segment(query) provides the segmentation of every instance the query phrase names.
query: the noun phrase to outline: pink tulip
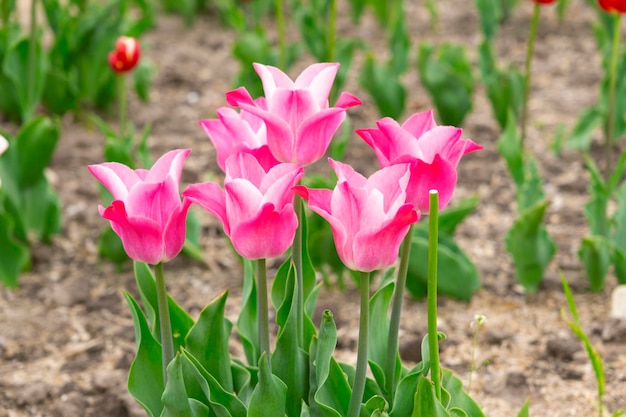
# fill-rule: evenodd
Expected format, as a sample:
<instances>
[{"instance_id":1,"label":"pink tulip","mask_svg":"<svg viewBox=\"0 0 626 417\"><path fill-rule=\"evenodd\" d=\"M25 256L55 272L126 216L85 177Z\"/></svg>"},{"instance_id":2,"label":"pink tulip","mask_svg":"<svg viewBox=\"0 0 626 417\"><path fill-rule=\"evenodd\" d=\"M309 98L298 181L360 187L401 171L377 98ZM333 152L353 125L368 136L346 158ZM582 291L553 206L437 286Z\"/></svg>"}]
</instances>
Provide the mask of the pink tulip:
<instances>
[{"instance_id":1,"label":"pink tulip","mask_svg":"<svg viewBox=\"0 0 626 417\"><path fill-rule=\"evenodd\" d=\"M437 126L432 115L432 110L415 114L408 118L402 126L390 118L383 118L377 122L377 128L367 129L360 129L356 131L376 153L381 167L402 163L411 163L411 176L407 189L407 201L411 203L421 211L429 211L429 190L436 189L439 193L439 209L444 208L449 202L452 197L457 181L457 174L456 169L460 160L463 155L482 149L481 146L468 139L461 139L462 129L449 126Z\"/></svg>"},{"instance_id":2,"label":"pink tulip","mask_svg":"<svg viewBox=\"0 0 626 417\"><path fill-rule=\"evenodd\" d=\"M292 164L282 163L274 166L266 172L258 161L251 154L239 153L229 157L225 162L226 167L225 190L221 189L219 185L213 182L208 182L190 185L183 193L184 197L201 206L220 220L223 224L225 233L229 236L238 253L248 259L261 259L280 256L291 246L298 223L293 206L294 195L292 189L304 174L302 167Z\"/></svg>"},{"instance_id":3,"label":"pink tulip","mask_svg":"<svg viewBox=\"0 0 626 417\"><path fill-rule=\"evenodd\" d=\"M218 164L223 171L225 170L225 160L230 156L239 152L249 153L255 156L266 171L280 162L270 152L267 142L267 136L265 124L263 120L243 110L239 112L227 107L222 107L217 110L218 119L201 120L200 124L208 135L216 150ZM265 101L262 97L255 101L260 108L265 108Z\"/></svg>"},{"instance_id":4,"label":"pink tulip","mask_svg":"<svg viewBox=\"0 0 626 417\"><path fill-rule=\"evenodd\" d=\"M189 149L171 151L160 157L150 170L139 169L133 170L123 164L111 162L88 166L92 175L110 191L114 199L110 206L106 208L99 206L100 216L111 221L111 227L119 236L129 257L135 260L155 264L171 260L180 252L185 242L186 228L186 218L191 201L182 201L179 192L179 183L184 161L190 153Z\"/></svg>"},{"instance_id":5,"label":"pink tulip","mask_svg":"<svg viewBox=\"0 0 626 417\"><path fill-rule=\"evenodd\" d=\"M253 64L262 81L267 107L265 108L255 103L246 89L242 87L226 94L229 105L235 105L263 119L267 127L267 138L270 151L280 161L306 166L320 159L326 151L334 134L346 116L346 109L361 104L359 99L349 93L342 93L335 107L329 107L327 99L340 64L334 63L318 63L307 67L294 82L285 74L277 68L260 64Z\"/></svg>"},{"instance_id":6,"label":"pink tulip","mask_svg":"<svg viewBox=\"0 0 626 417\"><path fill-rule=\"evenodd\" d=\"M343 263L352 270L368 272L389 267L397 260L399 247L411 224L419 220L419 214L411 204L405 203L406 194L405 189L410 178L409 164L398 164L381 169L375 173L368 179L357 173L348 165L329 159L330 163L337 175L338 181L334 190L322 189L308 189L303 186L295 187L296 192L303 198L307 200L310 208L329 222L331 226L338 254Z\"/></svg>"}]
</instances>

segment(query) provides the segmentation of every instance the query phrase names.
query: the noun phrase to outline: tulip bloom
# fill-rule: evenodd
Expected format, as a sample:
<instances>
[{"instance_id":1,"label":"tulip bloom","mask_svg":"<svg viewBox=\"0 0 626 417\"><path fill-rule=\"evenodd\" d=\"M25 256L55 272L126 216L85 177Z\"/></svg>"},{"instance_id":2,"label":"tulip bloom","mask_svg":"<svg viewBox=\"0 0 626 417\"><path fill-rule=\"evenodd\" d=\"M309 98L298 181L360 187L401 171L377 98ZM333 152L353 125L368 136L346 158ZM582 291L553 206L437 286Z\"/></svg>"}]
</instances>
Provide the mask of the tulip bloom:
<instances>
[{"instance_id":1,"label":"tulip bloom","mask_svg":"<svg viewBox=\"0 0 626 417\"><path fill-rule=\"evenodd\" d=\"M534 2L540 4L551 4L556 2L558 0L531 0Z\"/></svg>"},{"instance_id":2,"label":"tulip bloom","mask_svg":"<svg viewBox=\"0 0 626 417\"><path fill-rule=\"evenodd\" d=\"M377 122L377 128L356 130L356 132L375 152L382 167L398 164L411 163L411 176L407 189L407 201L421 211L429 211L429 190L436 189L439 193L439 209L444 208L449 202L453 194L457 181L457 175L456 168L462 156L483 148L469 139L461 139L462 129L449 126L437 126L433 118L432 111L428 111L411 115L403 125L399 125L396 121L390 118L383 118Z\"/></svg>"},{"instance_id":3,"label":"tulip bloom","mask_svg":"<svg viewBox=\"0 0 626 417\"><path fill-rule=\"evenodd\" d=\"M245 153L238 153L225 160L226 172L223 191L214 181L190 185L183 193L184 197L201 206L219 219L238 253L248 259L262 259L279 256L291 246L298 223L293 206L294 195L292 189L304 174L302 167L292 164L281 163L266 171L252 155Z\"/></svg>"},{"instance_id":4,"label":"tulip bloom","mask_svg":"<svg viewBox=\"0 0 626 417\"><path fill-rule=\"evenodd\" d=\"M132 70L138 63L140 56L140 45L137 39L123 36L118 38L116 42L115 49L111 52L109 54L108 58L109 64L114 71L118 73L124 73Z\"/></svg>"},{"instance_id":5,"label":"tulip bloom","mask_svg":"<svg viewBox=\"0 0 626 417\"><path fill-rule=\"evenodd\" d=\"M111 221L111 226L121 239L125 250L130 258L151 264L156 264L173 259L181 250L185 242L187 213L191 202L181 200L179 192L179 183L184 161L190 153L189 149L171 151L160 157L150 170L139 169L133 170L123 164L111 162L88 166L92 175L110 191L114 199L110 206L106 208L99 206L100 216Z\"/></svg>"},{"instance_id":6,"label":"tulip bloom","mask_svg":"<svg viewBox=\"0 0 626 417\"><path fill-rule=\"evenodd\" d=\"M201 120L199 123L203 128L216 149L218 166L225 172L225 160L232 155L241 152L250 153L257 159L266 171L280 162L270 152L267 142L267 136L265 124L261 119L244 110L239 112L227 107L222 107L217 110L218 119ZM264 108L265 104L263 97L256 100L258 106Z\"/></svg>"},{"instance_id":7,"label":"tulip bloom","mask_svg":"<svg viewBox=\"0 0 626 417\"><path fill-rule=\"evenodd\" d=\"M406 194L405 189L410 178L409 164L398 164L381 169L367 179L358 173L348 165L329 159L330 163L337 175L338 181L334 190L322 189L308 189L302 185L294 188L302 198L308 200L309 207L330 223L339 257L346 266L355 271L368 272L386 268L394 264L398 256L399 247L411 224L419 220L419 214L412 205L405 203Z\"/></svg>"},{"instance_id":8,"label":"tulip bloom","mask_svg":"<svg viewBox=\"0 0 626 417\"><path fill-rule=\"evenodd\" d=\"M342 93L335 107L329 107L327 99L340 64L334 63L320 63L309 66L293 81L285 74L277 68L256 63L254 67L262 80L267 107L263 107L254 102L247 90L242 87L227 93L227 100L230 105L237 106L263 119L267 127L267 139L270 150L278 161L304 166L314 163L324 155L334 134L346 116L346 109L361 104L359 99L349 93Z\"/></svg>"},{"instance_id":9,"label":"tulip bloom","mask_svg":"<svg viewBox=\"0 0 626 417\"><path fill-rule=\"evenodd\" d=\"M615 12L620 13L626 13L626 0L598 0L598 3L601 8L607 12L611 13Z\"/></svg>"}]
</instances>

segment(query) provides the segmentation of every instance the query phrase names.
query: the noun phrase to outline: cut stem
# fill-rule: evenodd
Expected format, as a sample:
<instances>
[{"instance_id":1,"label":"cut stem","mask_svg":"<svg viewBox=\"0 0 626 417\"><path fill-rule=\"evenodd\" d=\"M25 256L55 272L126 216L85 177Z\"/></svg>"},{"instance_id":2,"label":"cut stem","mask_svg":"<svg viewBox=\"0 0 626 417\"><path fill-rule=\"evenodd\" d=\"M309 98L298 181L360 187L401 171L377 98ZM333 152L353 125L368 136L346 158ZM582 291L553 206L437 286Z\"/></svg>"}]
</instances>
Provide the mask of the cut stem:
<instances>
[{"instance_id":1,"label":"cut stem","mask_svg":"<svg viewBox=\"0 0 626 417\"><path fill-rule=\"evenodd\" d=\"M369 319L369 290L370 272L361 272L360 277L360 318L356 369L354 383L348 411L347 417L359 417L361 405L365 387L367 366L368 366L368 341Z\"/></svg>"},{"instance_id":2,"label":"cut stem","mask_svg":"<svg viewBox=\"0 0 626 417\"><path fill-rule=\"evenodd\" d=\"M430 355L431 378L433 382L437 399L441 401L441 374L439 356L437 322L437 273L438 251L438 192L432 189L430 192L429 229L428 268L427 299L428 313L428 340Z\"/></svg>"},{"instance_id":3,"label":"cut stem","mask_svg":"<svg viewBox=\"0 0 626 417\"><path fill-rule=\"evenodd\" d=\"M257 272L256 276L257 280L257 295L258 317L258 322L259 342L261 351L260 354L260 358L265 352L268 358L270 357L270 346L269 323L268 291L267 286L266 259L259 259L257 262ZM269 359L268 361L269 366L271 366Z\"/></svg>"},{"instance_id":4,"label":"cut stem","mask_svg":"<svg viewBox=\"0 0 626 417\"><path fill-rule=\"evenodd\" d=\"M162 359L164 384L167 384L167 367L173 358L174 356L174 350L171 323L170 319L167 292L165 283L162 263L155 264L155 273L157 297L157 301L159 313L160 332L162 349Z\"/></svg>"},{"instance_id":5,"label":"cut stem","mask_svg":"<svg viewBox=\"0 0 626 417\"><path fill-rule=\"evenodd\" d=\"M528 114L528 106L531 84L532 61L534 54L534 50L541 5L538 3L534 3L534 7L530 25L529 36L527 44L527 49L525 67L524 88L523 95L522 112L520 120L521 140L523 146L526 134L526 129Z\"/></svg>"},{"instance_id":6,"label":"cut stem","mask_svg":"<svg viewBox=\"0 0 626 417\"><path fill-rule=\"evenodd\" d=\"M398 339L404 291L406 285L406 281L410 256L413 230L413 223L409 229L403 241L399 268L394 291L388 336L385 369L385 381L386 385L385 389L389 397L388 402L393 403L393 398L395 382L395 376L396 360L398 353Z\"/></svg>"},{"instance_id":7,"label":"cut stem","mask_svg":"<svg viewBox=\"0 0 626 417\"><path fill-rule=\"evenodd\" d=\"M607 119L605 131L605 146L606 160L605 175L607 179L610 176L612 168L612 152L611 147L613 140L613 131L615 107L615 89L616 85L618 61L620 37L620 29L621 13L613 13L616 15L614 25L614 29L612 42L611 59L609 73L609 91L607 115Z\"/></svg>"}]
</instances>

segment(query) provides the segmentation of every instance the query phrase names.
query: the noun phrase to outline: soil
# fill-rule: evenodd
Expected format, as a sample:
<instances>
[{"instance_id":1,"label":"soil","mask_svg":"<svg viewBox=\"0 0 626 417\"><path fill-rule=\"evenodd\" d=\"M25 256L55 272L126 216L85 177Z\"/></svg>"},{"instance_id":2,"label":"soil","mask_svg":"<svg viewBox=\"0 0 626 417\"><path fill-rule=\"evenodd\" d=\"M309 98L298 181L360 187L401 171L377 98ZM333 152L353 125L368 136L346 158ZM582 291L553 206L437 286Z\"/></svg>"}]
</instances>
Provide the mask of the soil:
<instances>
[{"instance_id":1,"label":"soil","mask_svg":"<svg viewBox=\"0 0 626 417\"><path fill-rule=\"evenodd\" d=\"M476 314L487 318L476 339L474 364L483 366L473 372L471 393L488 416L514 417L527 397L531 399L531 416L594 416L596 381L586 353L561 316L560 309L566 306L560 283L561 270L572 284L582 323L605 362L606 379L605 405L611 410L626 408L626 338L617 336L609 317L610 295L617 282L611 275L603 292L591 294L575 251L587 229L581 209L587 198L588 177L579 154L565 149L559 157L549 150L559 124L572 127L579 113L597 99L601 57L596 49L591 26L594 15L582 1L573 1L563 22L558 20L554 7L543 8L536 49L527 144L531 152L538 157L550 204L546 227L559 246L538 293L529 297L517 284L502 240L515 216L514 187L495 146L499 132L481 86L475 93L475 108L464 124L464 134L486 148L461 161L455 199L478 193L481 202L477 210L459 228L456 239L481 271L482 287L468 304L441 297L439 304L439 328L449 336L441 345L443 366L451 368L467 383L472 366L474 327L470 326ZM106 222L98 216L99 192L94 179L87 172L85 165L102 162L103 138L99 132L68 116L63 121L63 134L49 171L63 203L63 231L48 245L34 244L33 270L22 274L18 290L0 289L0 416L145 416L126 390L127 372L135 351L133 324L121 292L136 292L130 265L120 271L97 255L97 239ZM149 105L131 98L130 116L139 127L152 122L151 155L156 158L169 149L192 147L183 177L183 186L219 174L212 145L196 122L202 118L215 117L215 109L225 105L224 93L229 90L239 65L230 57L234 33L222 27L214 15L200 16L192 27L186 27L179 16L160 16L157 29L147 35L144 42L145 56L158 66ZM203 244L207 265L180 256L165 267L170 293L193 315L225 289L231 291L226 314L235 321L240 298L241 270L216 220L197 211L203 222ZM476 13L471 1L439 0L440 32L434 35L429 29L428 15L422 2L407 2L408 24L414 41L453 42L466 45L474 62L480 38ZM333 309L339 329L338 360L354 362L358 319L358 296L351 284L346 291L325 288L320 307ZM525 44L532 8L530 2L522 2L500 30L497 43L501 60L520 66L524 63ZM406 298L401 333L402 354L406 361L415 360L415 352L426 329L426 302ZM364 99L364 105L349 111L355 128L374 126L377 109L355 81L364 57L358 53L346 89ZM340 13L340 34L358 37L375 46L384 57L384 34L368 13L357 28L351 25L346 13ZM354 134L346 160L368 175L377 165L374 154ZM432 106L413 67L404 80L409 89L407 115ZM310 62L306 57L289 72L294 75ZM17 127L3 124L3 128L13 130ZM234 339L233 352L239 352Z\"/></svg>"}]
</instances>

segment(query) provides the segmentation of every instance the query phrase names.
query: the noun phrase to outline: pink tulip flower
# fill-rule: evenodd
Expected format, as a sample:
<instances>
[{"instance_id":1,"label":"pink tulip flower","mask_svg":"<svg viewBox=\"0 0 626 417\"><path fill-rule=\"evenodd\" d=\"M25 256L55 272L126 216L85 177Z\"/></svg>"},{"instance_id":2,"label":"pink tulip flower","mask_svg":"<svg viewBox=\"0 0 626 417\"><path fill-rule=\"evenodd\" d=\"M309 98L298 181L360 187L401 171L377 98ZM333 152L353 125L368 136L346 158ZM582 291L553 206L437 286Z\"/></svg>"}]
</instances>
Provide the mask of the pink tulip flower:
<instances>
[{"instance_id":1,"label":"pink tulip flower","mask_svg":"<svg viewBox=\"0 0 626 417\"><path fill-rule=\"evenodd\" d=\"M335 63L318 63L307 67L294 82L285 74L277 68L260 64L253 64L262 81L267 107L265 108L255 103L246 89L242 87L226 94L229 105L237 106L263 119L267 127L267 139L270 151L281 162L293 163L304 166L314 163L324 155L334 134L346 116L346 109L361 104L359 99L348 93L342 93L335 107L329 107L328 99L339 65Z\"/></svg>"},{"instance_id":2,"label":"pink tulip flower","mask_svg":"<svg viewBox=\"0 0 626 417\"><path fill-rule=\"evenodd\" d=\"M110 220L112 229L118 234L129 257L135 260L153 264L169 261L178 255L184 245L186 234L186 218L191 201L182 201L179 192L179 184L184 162L190 153L189 149L170 151L159 158L150 170L139 169L134 170L122 164L114 162L91 165L88 168L92 175L110 191L114 199L110 206L106 208L99 206L100 215L104 218Z\"/></svg>"},{"instance_id":3,"label":"pink tulip flower","mask_svg":"<svg viewBox=\"0 0 626 417\"><path fill-rule=\"evenodd\" d=\"M383 118L377 122L377 128L356 130L356 132L375 152L382 167L398 164L411 163L411 176L407 189L407 201L411 203L421 211L429 211L429 191L435 188L439 193L439 209L444 208L449 202L452 197L457 181L457 174L456 169L460 160L463 155L482 149L481 146L468 139L461 139L462 129L450 126L437 126L433 118L432 111L413 114L401 125L391 118Z\"/></svg>"},{"instance_id":4,"label":"pink tulip flower","mask_svg":"<svg viewBox=\"0 0 626 417\"><path fill-rule=\"evenodd\" d=\"M183 193L184 197L206 209L223 223L224 231L230 238L238 253L248 259L262 259L279 256L291 246L298 223L293 206L294 193L292 189L304 174L302 167L294 164L281 163L266 171L252 155L245 153L239 153L229 157L225 162L226 168L226 176L223 190L214 181L190 185Z\"/></svg>"},{"instance_id":5,"label":"pink tulip flower","mask_svg":"<svg viewBox=\"0 0 626 417\"><path fill-rule=\"evenodd\" d=\"M381 169L367 179L353 170L351 166L329 159L330 163L337 175L338 181L334 190L322 189L308 189L302 185L294 188L300 196L308 201L309 207L330 223L339 257L348 268L365 273L389 267L397 260L399 247L411 224L419 220L419 214L411 204L405 203L406 194L405 189L410 178L409 164L398 164Z\"/></svg>"},{"instance_id":6,"label":"pink tulip flower","mask_svg":"<svg viewBox=\"0 0 626 417\"><path fill-rule=\"evenodd\" d=\"M230 156L239 152L251 153L259 161L264 169L268 170L279 162L271 153L268 146L266 128L263 120L243 110L239 113L231 108L223 107L217 110L218 119L207 119L199 122L212 142L217 152L217 162L221 169L225 172L225 160ZM265 108L265 101L262 97L254 101L258 107Z\"/></svg>"}]
</instances>

